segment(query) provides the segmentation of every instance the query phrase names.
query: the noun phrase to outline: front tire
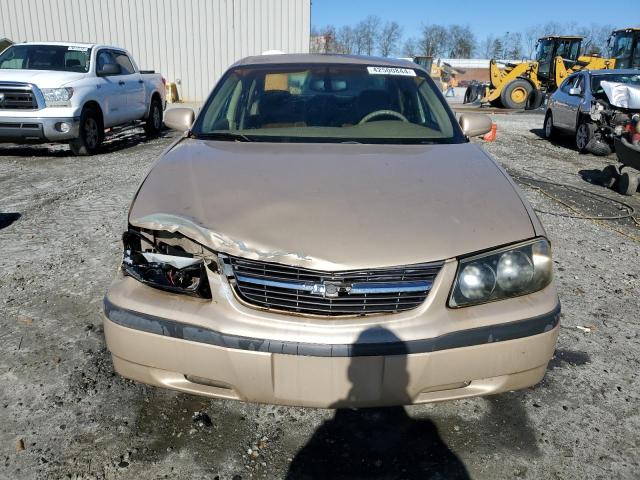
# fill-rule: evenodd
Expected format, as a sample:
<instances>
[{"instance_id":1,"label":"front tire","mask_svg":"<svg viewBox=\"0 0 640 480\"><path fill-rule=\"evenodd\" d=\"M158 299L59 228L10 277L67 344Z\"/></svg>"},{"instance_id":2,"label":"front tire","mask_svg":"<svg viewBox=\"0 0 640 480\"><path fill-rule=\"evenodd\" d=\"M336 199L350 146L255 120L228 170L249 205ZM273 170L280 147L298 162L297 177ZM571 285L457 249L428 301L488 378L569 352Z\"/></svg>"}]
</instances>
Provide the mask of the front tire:
<instances>
[{"instance_id":1,"label":"front tire","mask_svg":"<svg viewBox=\"0 0 640 480\"><path fill-rule=\"evenodd\" d=\"M506 85L500 95L501 102L505 108L512 109L523 109L526 107L529 96L534 87L527 81L522 79L516 79Z\"/></svg>"},{"instance_id":2,"label":"front tire","mask_svg":"<svg viewBox=\"0 0 640 480\"><path fill-rule=\"evenodd\" d=\"M69 145L74 154L80 156L89 156L95 154L98 150L104 138L104 130L102 126L102 120L99 113L90 108L85 108L82 112L80 120L79 137L71 141Z\"/></svg>"},{"instance_id":3,"label":"front tire","mask_svg":"<svg viewBox=\"0 0 640 480\"><path fill-rule=\"evenodd\" d=\"M575 144L577 149L579 153L587 153L587 146L592 140L594 136L595 130L594 126L590 123L583 121L578 126L576 130L575 139Z\"/></svg>"},{"instance_id":4,"label":"front tire","mask_svg":"<svg viewBox=\"0 0 640 480\"><path fill-rule=\"evenodd\" d=\"M161 101L156 98L154 98L151 103L150 107L149 116L144 125L144 129L148 136L152 136L156 135L160 132L162 128L163 118L162 106Z\"/></svg>"},{"instance_id":5,"label":"front tire","mask_svg":"<svg viewBox=\"0 0 640 480\"><path fill-rule=\"evenodd\" d=\"M533 89L529 94L525 108L525 110L536 110L541 107L544 102L545 95L542 91L537 89Z\"/></svg>"},{"instance_id":6,"label":"front tire","mask_svg":"<svg viewBox=\"0 0 640 480\"><path fill-rule=\"evenodd\" d=\"M556 130L553 123L553 116L550 110L546 115L544 121L543 129L545 138L549 140L553 139L556 135Z\"/></svg>"}]
</instances>

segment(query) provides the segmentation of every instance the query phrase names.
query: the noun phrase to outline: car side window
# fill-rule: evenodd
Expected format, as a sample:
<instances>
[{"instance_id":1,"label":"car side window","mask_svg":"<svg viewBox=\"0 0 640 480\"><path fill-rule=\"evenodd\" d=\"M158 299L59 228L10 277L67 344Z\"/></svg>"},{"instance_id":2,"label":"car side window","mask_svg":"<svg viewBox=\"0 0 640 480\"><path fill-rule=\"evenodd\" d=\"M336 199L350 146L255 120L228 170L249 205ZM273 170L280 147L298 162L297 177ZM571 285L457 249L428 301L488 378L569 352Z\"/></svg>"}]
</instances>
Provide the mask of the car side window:
<instances>
[{"instance_id":1,"label":"car side window","mask_svg":"<svg viewBox=\"0 0 640 480\"><path fill-rule=\"evenodd\" d=\"M575 85L574 83L574 88L576 88L580 90L581 95L584 95L584 79L582 75L579 75L576 80Z\"/></svg>"},{"instance_id":2,"label":"car side window","mask_svg":"<svg viewBox=\"0 0 640 480\"><path fill-rule=\"evenodd\" d=\"M105 65L110 64L117 64L110 51L108 50L101 50L97 53L96 60L96 71L102 70Z\"/></svg>"},{"instance_id":3,"label":"car side window","mask_svg":"<svg viewBox=\"0 0 640 480\"><path fill-rule=\"evenodd\" d=\"M125 53L117 51L112 51L112 56L114 59L114 63L120 66L121 71L120 74L124 75L135 74L135 69L133 64L129 58Z\"/></svg>"},{"instance_id":4,"label":"car side window","mask_svg":"<svg viewBox=\"0 0 640 480\"><path fill-rule=\"evenodd\" d=\"M574 83L575 85L576 76L569 76L564 82L561 87L561 91L568 94L570 89L573 88Z\"/></svg>"}]
</instances>

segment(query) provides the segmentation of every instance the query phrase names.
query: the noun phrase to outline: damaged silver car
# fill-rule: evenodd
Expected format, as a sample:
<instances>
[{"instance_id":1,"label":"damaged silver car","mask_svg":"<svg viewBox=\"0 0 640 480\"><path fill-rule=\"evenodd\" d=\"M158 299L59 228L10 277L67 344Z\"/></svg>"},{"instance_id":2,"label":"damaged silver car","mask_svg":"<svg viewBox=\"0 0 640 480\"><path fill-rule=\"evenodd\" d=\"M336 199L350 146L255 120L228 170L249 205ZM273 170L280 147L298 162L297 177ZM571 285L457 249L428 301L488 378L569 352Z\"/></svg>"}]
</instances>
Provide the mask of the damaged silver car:
<instances>
[{"instance_id":1,"label":"damaged silver car","mask_svg":"<svg viewBox=\"0 0 640 480\"><path fill-rule=\"evenodd\" d=\"M629 70L586 70L575 73L567 78L550 98L544 121L544 134L549 140L559 133L567 133L575 135L575 145L579 152L588 152L598 156L611 154L615 138L621 135L634 114L640 113L640 70L631 69Z\"/></svg>"},{"instance_id":2,"label":"damaged silver car","mask_svg":"<svg viewBox=\"0 0 640 480\"><path fill-rule=\"evenodd\" d=\"M191 109L169 109L164 123L184 133L153 166L137 191L129 212L122 266L104 301L105 334L116 371L127 378L188 393L253 402L321 407L359 407L421 403L485 395L528 387L541 380L554 351L559 328L559 304L553 279L550 243L536 215L508 175L470 136L483 135L492 128L489 116L465 113L458 122L427 71L414 63L400 60L332 55L272 55L247 58L233 65L218 83L196 119Z\"/></svg>"}]
</instances>

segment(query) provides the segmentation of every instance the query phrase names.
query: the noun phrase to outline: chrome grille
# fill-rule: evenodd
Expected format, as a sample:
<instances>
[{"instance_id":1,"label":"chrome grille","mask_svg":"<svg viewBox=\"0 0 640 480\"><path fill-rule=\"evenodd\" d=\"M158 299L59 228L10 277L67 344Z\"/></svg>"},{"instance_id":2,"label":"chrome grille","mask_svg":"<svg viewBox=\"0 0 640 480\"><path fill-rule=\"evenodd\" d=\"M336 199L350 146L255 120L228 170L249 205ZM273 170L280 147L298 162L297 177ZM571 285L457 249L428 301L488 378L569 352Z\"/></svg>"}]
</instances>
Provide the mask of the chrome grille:
<instances>
[{"instance_id":1,"label":"chrome grille","mask_svg":"<svg viewBox=\"0 0 640 480\"><path fill-rule=\"evenodd\" d=\"M37 100L30 86L25 84L0 83L0 110L37 110Z\"/></svg>"},{"instance_id":2,"label":"chrome grille","mask_svg":"<svg viewBox=\"0 0 640 480\"><path fill-rule=\"evenodd\" d=\"M401 312L415 308L424 302L443 263L439 262L384 268L335 272L326 272L273 263L251 260L235 257L221 256L236 293L240 298L249 304L264 308L298 313L330 316Z\"/></svg>"}]
</instances>

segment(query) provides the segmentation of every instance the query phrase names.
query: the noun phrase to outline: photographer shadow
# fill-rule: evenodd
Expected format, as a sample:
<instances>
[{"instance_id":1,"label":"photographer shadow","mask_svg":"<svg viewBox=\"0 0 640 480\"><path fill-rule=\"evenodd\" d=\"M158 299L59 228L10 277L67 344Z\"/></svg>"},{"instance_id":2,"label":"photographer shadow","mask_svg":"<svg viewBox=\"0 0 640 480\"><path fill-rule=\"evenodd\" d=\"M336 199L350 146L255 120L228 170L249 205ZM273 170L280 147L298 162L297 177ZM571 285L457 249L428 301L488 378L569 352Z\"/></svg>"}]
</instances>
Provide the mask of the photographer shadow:
<instances>
[{"instance_id":1,"label":"photographer shadow","mask_svg":"<svg viewBox=\"0 0 640 480\"><path fill-rule=\"evenodd\" d=\"M406 366L408 349L393 333L379 326L367 330L361 334L352 350L353 359L350 364L348 374L352 385L347 398L331 406L336 409L334 417L321 425L306 444L296 455L291 464L286 478L291 480L330 479L470 479L464 464L442 439L433 421L410 418L403 406L392 407L355 409L345 407L371 398L371 381L362 382L363 366L355 358L370 355L371 343L363 343L372 338L384 338L393 341L398 347L393 366L393 384L397 386L394 402L399 405L412 403L407 391L409 377ZM378 375L373 370L370 375Z\"/></svg>"}]
</instances>

